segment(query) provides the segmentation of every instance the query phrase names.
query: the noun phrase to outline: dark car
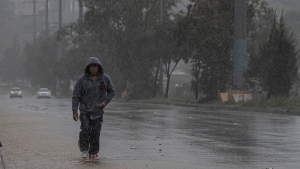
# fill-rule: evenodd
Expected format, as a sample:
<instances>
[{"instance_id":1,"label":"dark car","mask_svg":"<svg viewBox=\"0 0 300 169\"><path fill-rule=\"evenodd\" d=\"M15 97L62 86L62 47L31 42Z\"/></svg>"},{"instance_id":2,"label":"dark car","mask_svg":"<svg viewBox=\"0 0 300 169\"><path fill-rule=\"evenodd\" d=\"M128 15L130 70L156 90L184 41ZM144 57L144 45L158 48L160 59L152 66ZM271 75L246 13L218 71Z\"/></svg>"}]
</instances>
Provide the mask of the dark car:
<instances>
[{"instance_id":1,"label":"dark car","mask_svg":"<svg viewBox=\"0 0 300 169\"><path fill-rule=\"evenodd\" d=\"M14 87L12 88L11 89L10 94L10 98L17 97L23 98L22 97L22 90L18 87Z\"/></svg>"}]
</instances>

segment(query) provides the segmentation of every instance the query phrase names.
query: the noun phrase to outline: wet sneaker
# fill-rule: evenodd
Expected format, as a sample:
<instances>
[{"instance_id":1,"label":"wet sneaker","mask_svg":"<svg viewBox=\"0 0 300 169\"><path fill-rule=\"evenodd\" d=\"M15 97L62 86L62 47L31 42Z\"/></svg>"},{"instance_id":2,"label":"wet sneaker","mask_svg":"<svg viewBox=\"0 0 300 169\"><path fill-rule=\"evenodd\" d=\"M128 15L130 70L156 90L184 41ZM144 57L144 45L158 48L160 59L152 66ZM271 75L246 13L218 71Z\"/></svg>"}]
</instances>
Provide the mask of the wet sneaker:
<instances>
[{"instance_id":1,"label":"wet sneaker","mask_svg":"<svg viewBox=\"0 0 300 169\"><path fill-rule=\"evenodd\" d=\"M82 151L81 153L81 157L86 160L88 159L88 152L86 151Z\"/></svg>"},{"instance_id":2,"label":"wet sneaker","mask_svg":"<svg viewBox=\"0 0 300 169\"><path fill-rule=\"evenodd\" d=\"M96 154L91 154L90 157L91 160L99 160L99 156Z\"/></svg>"}]
</instances>

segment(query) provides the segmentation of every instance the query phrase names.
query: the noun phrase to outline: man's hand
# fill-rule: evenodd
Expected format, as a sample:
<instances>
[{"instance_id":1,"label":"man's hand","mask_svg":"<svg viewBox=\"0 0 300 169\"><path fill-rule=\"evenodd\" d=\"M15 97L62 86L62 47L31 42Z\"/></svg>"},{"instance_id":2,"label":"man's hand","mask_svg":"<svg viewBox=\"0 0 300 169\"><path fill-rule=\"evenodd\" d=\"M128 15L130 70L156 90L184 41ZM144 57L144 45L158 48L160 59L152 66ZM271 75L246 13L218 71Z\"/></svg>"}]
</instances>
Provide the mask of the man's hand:
<instances>
[{"instance_id":1,"label":"man's hand","mask_svg":"<svg viewBox=\"0 0 300 169\"><path fill-rule=\"evenodd\" d=\"M74 121L78 121L78 114L73 114L73 119Z\"/></svg>"},{"instance_id":2,"label":"man's hand","mask_svg":"<svg viewBox=\"0 0 300 169\"><path fill-rule=\"evenodd\" d=\"M104 103L103 101L100 105L100 108L104 108L106 105L105 101Z\"/></svg>"}]
</instances>

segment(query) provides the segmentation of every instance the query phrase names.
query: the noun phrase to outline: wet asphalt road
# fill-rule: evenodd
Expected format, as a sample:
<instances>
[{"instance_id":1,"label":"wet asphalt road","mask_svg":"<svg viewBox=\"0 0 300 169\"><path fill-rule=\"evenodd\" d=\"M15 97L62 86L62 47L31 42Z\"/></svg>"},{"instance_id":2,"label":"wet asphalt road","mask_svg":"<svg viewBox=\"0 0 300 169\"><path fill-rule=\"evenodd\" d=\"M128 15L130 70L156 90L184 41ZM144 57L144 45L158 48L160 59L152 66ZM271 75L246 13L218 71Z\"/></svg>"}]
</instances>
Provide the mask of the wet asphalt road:
<instances>
[{"instance_id":1,"label":"wet asphalt road","mask_svg":"<svg viewBox=\"0 0 300 169\"><path fill-rule=\"evenodd\" d=\"M165 105L117 102L111 102L106 108L100 141L100 160L96 162L85 162L81 160L77 145L80 123L72 120L71 99L37 99L33 97L28 97L9 99L9 96L0 96L0 140L4 148L0 148L5 169L71 168L134 169L251 169L263 169L267 168L282 169L297 169L300 165L299 159L300 155L300 118L296 116L246 111L213 110Z\"/></svg>"}]
</instances>

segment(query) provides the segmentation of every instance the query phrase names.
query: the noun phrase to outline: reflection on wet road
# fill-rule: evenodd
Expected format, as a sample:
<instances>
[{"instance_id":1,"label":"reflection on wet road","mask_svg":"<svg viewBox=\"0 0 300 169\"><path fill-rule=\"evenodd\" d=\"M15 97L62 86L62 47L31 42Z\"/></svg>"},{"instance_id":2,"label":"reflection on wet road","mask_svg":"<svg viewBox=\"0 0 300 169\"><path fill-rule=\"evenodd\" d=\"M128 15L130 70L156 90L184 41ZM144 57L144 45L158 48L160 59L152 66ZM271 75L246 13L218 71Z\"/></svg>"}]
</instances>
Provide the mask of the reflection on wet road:
<instances>
[{"instance_id":1,"label":"reflection on wet road","mask_svg":"<svg viewBox=\"0 0 300 169\"><path fill-rule=\"evenodd\" d=\"M164 105L118 102L111 102L106 108L100 142L101 142L100 155L101 159L99 163L91 162L82 162L78 157L76 146L76 140L78 136L79 128L79 123L73 122L71 118L71 104L70 99L42 99L29 98L21 99L5 100L6 104L6 110L18 112L19 111L25 114L34 115L36 121L41 119L45 120L45 115L48 122L41 126L41 130L50 130L48 134L59 136L70 142L68 151L73 155L68 165L63 163L71 168L99 168L99 164L101 168L142 168L203 169L263 169L267 168L282 169L292 169L299 168L300 164L298 159L300 154L300 137L299 132L300 120L298 116L282 115L275 114L240 111L214 110ZM55 165L60 166L60 161L57 161Z\"/></svg>"},{"instance_id":2,"label":"reflection on wet road","mask_svg":"<svg viewBox=\"0 0 300 169\"><path fill-rule=\"evenodd\" d=\"M154 160L168 161L195 166L203 166L203 168L266 168L270 167L277 168L297 168L299 165L298 159L300 152L299 144L300 140L298 128L300 122L298 117L292 116L269 114L265 113L245 112L217 110L212 111L208 110L173 106L130 104L115 104L106 114L109 118L109 125L119 124L115 129L123 131L122 139L139 140L135 142L136 146L146 150L151 143L156 144L151 146L156 148L162 158Z\"/></svg>"}]
</instances>

